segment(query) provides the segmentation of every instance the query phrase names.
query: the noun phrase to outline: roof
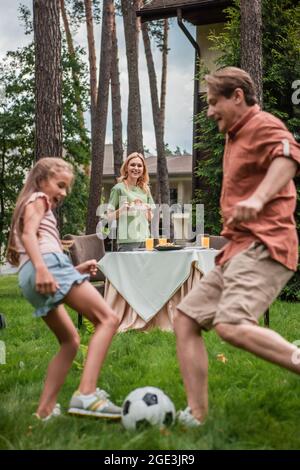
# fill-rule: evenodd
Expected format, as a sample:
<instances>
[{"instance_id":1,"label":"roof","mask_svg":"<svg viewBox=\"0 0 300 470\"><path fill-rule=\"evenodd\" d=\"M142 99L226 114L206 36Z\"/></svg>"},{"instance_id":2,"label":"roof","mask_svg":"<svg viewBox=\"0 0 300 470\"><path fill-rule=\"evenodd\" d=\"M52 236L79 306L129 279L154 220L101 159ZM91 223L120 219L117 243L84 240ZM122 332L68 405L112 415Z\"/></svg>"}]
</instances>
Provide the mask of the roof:
<instances>
[{"instance_id":1,"label":"roof","mask_svg":"<svg viewBox=\"0 0 300 470\"><path fill-rule=\"evenodd\" d=\"M166 157L167 161L168 171L169 175L192 175L192 156L188 154L187 155L175 156L174 155ZM112 144L105 144L105 152L103 172L103 177L114 177L113 152L113 148ZM157 156L150 156L146 158L146 162L148 170L150 176L157 174Z\"/></svg>"},{"instance_id":2,"label":"roof","mask_svg":"<svg viewBox=\"0 0 300 470\"><path fill-rule=\"evenodd\" d=\"M184 175L182 174L191 175L192 173L192 155L186 155L176 156L172 155L166 157L167 161L168 173L170 175ZM146 159L147 168L150 176L153 175L157 175L157 156L151 156Z\"/></svg>"},{"instance_id":3,"label":"roof","mask_svg":"<svg viewBox=\"0 0 300 470\"><path fill-rule=\"evenodd\" d=\"M136 11L137 16L140 16L142 22L150 21L165 18L177 16L177 11L180 7L182 11L182 17L195 25L211 24L225 21L225 15L223 11L224 9L232 4L234 0L148 0L143 7Z\"/></svg>"}]
</instances>

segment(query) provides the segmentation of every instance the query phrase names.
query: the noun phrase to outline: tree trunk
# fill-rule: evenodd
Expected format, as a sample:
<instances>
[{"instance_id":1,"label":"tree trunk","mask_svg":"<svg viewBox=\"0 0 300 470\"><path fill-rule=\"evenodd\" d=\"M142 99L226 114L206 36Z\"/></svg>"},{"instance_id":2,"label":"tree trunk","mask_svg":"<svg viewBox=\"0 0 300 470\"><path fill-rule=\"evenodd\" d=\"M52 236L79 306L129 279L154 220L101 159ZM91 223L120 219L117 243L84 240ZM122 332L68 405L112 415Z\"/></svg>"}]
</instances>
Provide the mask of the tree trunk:
<instances>
[{"instance_id":1,"label":"tree trunk","mask_svg":"<svg viewBox=\"0 0 300 470\"><path fill-rule=\"evenodd\" d=\"M101 44L101 49L99 73L99 82L95 115L94 135L92 137L92 154L91 175L88 208L86 234L95 233L98 220L96 215L97 209L101 199L102 182L105 145L105 140L108 108L109 86L111 68L112 46L113 14L113 0L103 0Z\"/></svg>"},{"instance_id":2,"label":"tree trunk","mask_svg":"<svg viewBox=\"0 0 300 470\"><path fill-rule=\"evenodd\" d=\"M161 124L163 129L163 133L164 133L165 125L165 112L166 96L167 74L167 69L168 47L168 29L169 31L168 19L164 19L164 32L163 36L162 57L162 65L161 88L161 97L160 101L161 119Z\"/></svg>"},{"instance_id":3,"label":"tree trunk","mask_svg":"<svg viewBox=\"0 0 300 470\"><path fill-rule=\"evenodd\" d=\"M87 32L89 63L90 87L90 104L91 126L91 144L95 138L96 109L97 95L97 74L96 55L94 33L93 19L92 0L84 0ZM90 171L89 170L85 173L89 175Z\"/></svg>"},{"instance_id":4,"label":"tree trunk","mask_svg":"<svg viewBox=\"0 0 300 470\"><path fill-rule=\"evenodd\" d=\"M61 39L59 15L59 0L33 0L33 16L35 51L35 113L36 117L35 130L35 158L38 159L44 156L62 156L62 78L61 55Z\"/></svg>"},{"instance_id":5,"label":"tree trunk","mask_svg":"<svg viewBox=\"0 0 300 470\"><path fill-rule=\"evenodd\" d=\"M167 74L167 65L168 43L168 31L169 27L168 23L168 19L164 19L164 28L162 48L162 64L161 87L160 107L161 119L161 123L163 135L163 139L164 141L165 121L165 114L166 96ZM161 195L160 184L159 179L157 179L156 192L156 199L158 202L161 201Z\"/></svg>"},{"instance_id":6,"label":"tree trunk","mask_svg":"<svg viewBox=\"0 0 300 470\"><path fill-rule=\"evenodd\" d=\"M61 11L68 48L68 52L72 62L72 75L74 87L75 101L76 108L78 117L79 127L84 137L86 137L86 133L84 119L83 109L81 97L80 92L80 82L74 66L74 62L76 61L76 56L72 37L70 29L69 24L67 13L65 7L65 0L60 0Z\"/></svg>"},{"instance_id":7,"label":"tree trunk","mask_svg":"<svg viewBox=\"0 0 300 470\"><path fill-rule=\"evenodd\" d=\"M112 110L112 122L113 140L114 170L115 178L118 178L120 175L120 171L123 161L122 127L121 104L121 100L120 83L119 76L118 53L118 46L116 30L115 11L114 7L113 23L112 40L112 53L111 76L111 88Z\"/></svg>"},{"instance_id":8,"label":"tree trunk","mask_svg":"<svg viewBox=\"0 0 300 470\"><path fill-rule=\"evenodd\" d=\"M142 23L142 32L144 44L149 80L151 96L152 110L153 119L157 151L157 178L160 189L160 201L156 201L165 204L170 204L169 184L167 164L165 154L165 150L163 133L162 118L158 98L157 82L155 68L151 48L148 30L147 23Z\"/></svg>"},{"instance_id":9,"label":"tree trunk","mask_svg":"<svg viewBox=\"0 0 300 470\"><path fill-rule=\"evenodd\" d=\"M88 47L89 59L90 81L91 110L91 127L93 130L94 115L95 115L97 96L97 75L96 56L94 34L93 21L92 4L92 0L85 0L85 8L87 31Z\"/></svg>"},{"instance_id":10,"label":"tree trunk","mask_svg":"<svg viewBox=\"0 0 300 470\"><path fill-rule=\"evenodd\" d=\"M139 6L140 0L121 0L121 4L124 26L128 74L129 93L128 98L128 109L127 132L127 155L135 151L143 153L142 119L139 83L138 56L138 47L139 25L140 23L136 16L136 10Z\"/></svg>"},{"instance_id":11,"label":"tree trunk","mask_svg":"<svg viewBox=\"0 0 300 470\"><path fill-rule=\"evenodd\" d=\"M5 156L7 152L6 146L5 139L3 139L3 144L1 146L3 145L3 149L1 148L1 153L0 162L1 160L0 169L0 235L0 265L4 261L2 258L3 251L3 246L5 243L5 237L4 235L6 227L5 226L5 218L6 218L4 198L5 198L7 189L6 186L6 182L5 175L6 171L5 164Z\"/></svg>"},{"instance_id":12,"label":"tree trunk","mask_svg":"<svg viewBox=\"0 0 300 470\"><path fill-rule=\"evenodd\" d=\"M260 105L262 105L263 97L262 72L262 11L261 0L241 0L240 4L241 18L241 67L249 73L253 80L256 88L257 95Z\"/></svg>"}]
</instances>

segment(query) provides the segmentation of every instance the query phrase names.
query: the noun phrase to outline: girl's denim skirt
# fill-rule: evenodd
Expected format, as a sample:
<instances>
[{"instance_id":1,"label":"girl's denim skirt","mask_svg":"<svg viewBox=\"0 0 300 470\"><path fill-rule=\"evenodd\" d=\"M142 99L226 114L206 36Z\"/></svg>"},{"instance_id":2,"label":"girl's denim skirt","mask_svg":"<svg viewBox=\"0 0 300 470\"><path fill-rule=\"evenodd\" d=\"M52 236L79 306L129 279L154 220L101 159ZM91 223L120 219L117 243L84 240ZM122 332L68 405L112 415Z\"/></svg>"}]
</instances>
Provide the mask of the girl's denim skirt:
<instances>
[{"instance_id":1,"label":"girl's denim skirt","mask_svg":"<svg viewBox=\"0 0 300 470\"><path fill-rule=\"evenodd\" d=\"M76 270L67 256L62 253L47 253L42 255L44 261L48 269L60 286L54 294L41 294L37 292L35 283L36 273L34 266L30 260L25 263L21 268L19 272L19 286L24 296L35 308L33 315L36 317L46 316L48 312L64 302L64 298L74 284L79 284L89 279L89 274L81 274Z\"/></svg>"}]
</instances>

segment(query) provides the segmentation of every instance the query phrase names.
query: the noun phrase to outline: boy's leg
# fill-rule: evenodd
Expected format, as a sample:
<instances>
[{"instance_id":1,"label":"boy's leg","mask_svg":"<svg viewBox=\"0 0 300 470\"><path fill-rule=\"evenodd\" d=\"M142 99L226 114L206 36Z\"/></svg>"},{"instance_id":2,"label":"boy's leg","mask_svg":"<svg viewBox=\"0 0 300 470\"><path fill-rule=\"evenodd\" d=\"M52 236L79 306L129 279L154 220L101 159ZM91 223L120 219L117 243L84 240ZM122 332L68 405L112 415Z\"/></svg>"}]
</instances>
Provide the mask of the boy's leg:
<instances>
[{"instance_id":1,"label":"boy's leg","mask_svg":"<svg viewBox=\"0 0 300 470\"><path fill-rule=\"evenodd\" d=\"M299 374L300 368L297 359L297 347L291 344L274 331L257 326L257 321L270 305L293 274L293 272L271 258L268 251L264 245L255 243L246 250L233 257L224 268L224 287L214 322L217 333L225 340L236 346L249 351L262 358L286 368Z\"/></svg>"},{"instance_id":2,"label":"boy's leg","mask_svg":"<svg viewBox=\"0 0 300 470\"><path fill-rule=\"evenodd\" d=\"M177 354L185 388L187 394L188 404L194 417L201 422L204 422L206 416L208 411L208 359L206 350L203 339L199 334L200 328L196 321L177 310L174 322L174 326L177 342Z\"/></svg>"},{"instance_id":3,"label":"boy's leg","mask_svg":"<svg viewBox=\"0 0 300 470\"><path fill-rule=\"evenodd\" d=\"M48 368L43 391L40 400L37 413L41 418L48 416L52 411L56 403L57 395L62 385L76 355L79 346L80 340L78 333L64 307L61 305L55 309L48 313L48 315L42 318L47 325L53 332L57 338L60 345L60 349L56 356L50 361Z\"/></svg>"},{"instance_id":4,"label":"boy's leg","mask_svg":"<svg viewBox=\"0 0 300 470\"><path fill-rule=\"evenodd\" d=\"M82 284L73 286L67 295L64 300L69 306L89 319L95 325L95 331L90 340L88 350L87 356L79 388L79 391L84 394L90 394L95 392L99 373L110 345L119 323L117 316L104 300L95 288L89 282L83 282Z\"/></svg>"},{"instance_id":5,"label":"boy's leg","mask_svg":"<svg viewBox=\"0 0 300 470\"><path fill-rule=\"evenodd\" d=\"M216 267L203 278L188 294L177 307L174 323L177 345L177 352L181 371L187 395L188 404L191 409L192 414L198 421L203 422L208 410L208 361L207 354L203 339L200 335L202 329L209 330L212 326L216 311L223 287L222 273L220 268Z\"/></svg>"},{"instance_id":6,"label":"boy's leg","mask_svg":"<svg viewBox=\"0 0 300 470\"><path fill-rule=\"evenodd\" d=\"M283 367L300 375L300 362L299 360L300 352L297 347L287 341L277 333L272 330L249 324L235 325L223 323L218 323L215 328L219 336L226 341L240 348L248 351L268 361Z\"/></svg>"}]
</instances>

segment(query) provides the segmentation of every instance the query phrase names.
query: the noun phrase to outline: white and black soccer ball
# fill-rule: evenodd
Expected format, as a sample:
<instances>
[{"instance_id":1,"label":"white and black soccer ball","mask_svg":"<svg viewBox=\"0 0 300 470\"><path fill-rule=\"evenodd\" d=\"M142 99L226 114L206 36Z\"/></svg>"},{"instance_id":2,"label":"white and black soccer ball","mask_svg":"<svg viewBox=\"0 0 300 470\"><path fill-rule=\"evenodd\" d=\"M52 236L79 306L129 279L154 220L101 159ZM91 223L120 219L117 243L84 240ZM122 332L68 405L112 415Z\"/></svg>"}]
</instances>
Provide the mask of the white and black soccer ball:
<instances>
[{"instance_id":1,"label":"white and black soccer ball","mask_svg":"<svg viewBox=\"0 0 300 470\"><path fill-rule=\"evenodd\" d=\"M176 411L173 403L167 395L160 389L155 387L147 386L148 387L138 388L132 391L125 399L122 408L122 422L125 428L129 430L138 430L142 428L146 425L156 425L160 427L171 425L175 420Z\"/></svg>"}]
</instances>

